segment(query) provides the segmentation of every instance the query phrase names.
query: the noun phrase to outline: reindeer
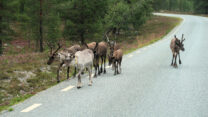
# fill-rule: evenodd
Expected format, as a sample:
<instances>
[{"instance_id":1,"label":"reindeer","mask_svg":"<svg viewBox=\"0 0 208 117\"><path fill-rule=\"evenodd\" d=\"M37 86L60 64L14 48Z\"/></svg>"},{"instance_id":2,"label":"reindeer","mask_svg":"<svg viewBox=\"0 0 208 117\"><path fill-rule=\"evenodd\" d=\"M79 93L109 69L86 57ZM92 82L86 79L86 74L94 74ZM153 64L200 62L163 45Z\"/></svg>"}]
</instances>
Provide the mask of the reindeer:
<instances>
[{"instance_id":1,"label":"reindeer","mask_svg":"<svg viewBox=\"0 0 208 117\"><path fill-rule=\"evenodd\" d=\"M88 43L87 46L88 49L94 50L95 46L96 46L96 42L90 42L92 43ZM85 43L85 45L86 45L86 44Z\"/></svg>"},{"instance_id":2,"label":"reindeer","mask_svg":"<svg viewBox=\"0 0 208 117\"><path fill-rule=\"evenodd\" d=\"M77 52L77 51L81 51L81 49L80 45L76 44L76 45L71 46L73 47L67 48L64 50L67 51L69 53L73 53L73 54Z\"/></svg>"},{"instance_id":3,"label":"reindeer","mask_svg":"<svg viewBox=\"0 0 208 117\"><path fill-rule=\"evenodd\" d=\"M94 63L93 61L94 65L95 71L94 77L97 77L97 73L99 76L103 71L104 68L104 73L106 73L105 65L107 52L107 44L104 42L98 42L100 43L94 42L90 42L92 43L84 44L87 45L87 48L92 50L94 54ZM99 68L99 59L101 59L101 65L99 70Z\"/></svg>"},{"instance_id":4,"label":"reindeer","mask_svg":"<svg viewBox=\"0 0 208 117\"><path fill-rule=\"evenodd\" d=\"M178 54L179 58L179 64L181 64L180 54L180 50L185 51L183 42L185 41L184 34L182 34L182 37L180 41L176 36L176 34L174 37L171 41L170 48L172 52L173 56L172 59L171 66L177 67L177 61L176 63L177 57Z\"/></svg>"},{"instance_id":5,"label":"reindeer","mask_svg":"<svg viewBox=\"0 0 208 117\"><path fill-rule=\"evenodd\" d=\"M107 41L110 48L110 52L108 56L109 62L109 67L112 63L112 68L115 70L114 75L121 73L121 65L123 54L122 48L121 50L118 44L115 43L117 42L111 41L110 41L107 35L106 33L106 35ZM119 72L118 69L118 65L119 67Z\"/></svg>"},{"instance_id":6,"label":"reindeer","mask_svg":"<svg viewBox=\"0 0 208 117\"><path fill-rule=\"evenodd\" d=\"M123 53L122 49L118 49L116 50L112 51L114 52L109 52L114 54L111 55L110 53L109 58L109 65L113 64L114 71L115 69L114 75L116 75L120 73L121 73L121 65L123 54ZM119 69L118 71L118 67L119 65Z\"/></svg>"},{"instance_id":7,"label":"reindeer","mask_svg":"<svg viewBox=\"0 0 208 117\"><path fill-rule=\"evenodd\" d=\"M99 75L103 72L105 75L106 71L105 65L106 61L107 49L107 43L102 41L103 42L99 42L98 45L98 46L95 51L97 52L95 54L97 55L96 62L98 69L98 75ZM99 68L99 59L101 59L101 65L99 70ZM96 78L96 74L95 72L95 76Z\"/></svg>"},{"instance_id":8,"label":"reindeer","mask_svg":"<svg viewBox=\"0 0 208 117\"><path fill-rule=\"evenodd\" d=\"M70 66L69 61L70 57L69 59L70 54L74 54L75 52L79 50L80 46L72 46L71 48L65 49L59 52L58 52L61 48L62 47L59 43L58 45L58 48L49 56L49 60L47 62L48 65L50 65L55 61L53 60L58 59L60 62L59 66L57 70L57 83L61 82L60 81L59 76L59 72L61 68L63 65L67 66L67 79L69 79L69 72L71 64ZM76 75L76 67L75 69L74 76ZM70 53L71 52L73 53Z\"/></svg>"},{"instance_id":9,"label":"reindeer","mask_svg":"<svg viewBox=\"0 0 208 117\"><path fill-rule=\"evenodd\" d=\"M69 63L77 68L79 71L77 75L78 79L77 89L78 87L78 89L82 87L81 80L81 73L86 69L88 70L89 74L89 84L87 85L91 86L92 84L91 73L92 75L92 68L94 56L93 51L90 49L84 49L84 50L76 52L75 55L71 54L70 57Z\"/></svg>"}]
</instances>

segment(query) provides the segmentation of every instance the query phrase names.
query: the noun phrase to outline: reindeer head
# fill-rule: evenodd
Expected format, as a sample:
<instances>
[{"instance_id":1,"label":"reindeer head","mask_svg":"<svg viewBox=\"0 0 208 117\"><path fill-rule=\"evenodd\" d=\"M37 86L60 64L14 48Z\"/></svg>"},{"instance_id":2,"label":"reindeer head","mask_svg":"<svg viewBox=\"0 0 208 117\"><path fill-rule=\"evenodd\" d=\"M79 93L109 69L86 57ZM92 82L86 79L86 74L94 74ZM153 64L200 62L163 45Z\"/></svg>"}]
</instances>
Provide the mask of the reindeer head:
<instances>
[{"instance_id":1,"label":"reindeer head","mask_svg":"<svg viewBox=\"0 0 208 117\"><path fill-rule=\"evenodd\" d=\"M109 41L110 51L110 52L108 56L109 64L110 65L113 63L114 59L113 55L114 49L116 42L112 41L110 43Z\"/></svg>"},{"instance_id":2,"label":"reindeer head","mask_svg":"<svg viewBox=\"0 0 208 117\"><path fill-rule=\"evenodd\" d=\"M177 42L175 42L177 46L180 50L185 51L184 45L183 42L185 41L184 34L182 34L182 37L180 41L175 35L176 41Z\"/></svg>"},{"instance_id":3,"label":"reindeer head","mask_svg":"<svg viewBox=\"0 0 208 117\"><path fill-rule=\"evenodd\" d=\"M94 54L94 57L97 57L98 55L98 42L96 42L96 44L93 50L92 50Z\"/></svg>"},{"instance_id":4,"label":"reindeer head","mask_svg":"<svg viewBox=\"0 0 208 117\"><path fill-rule=\"evenodd\" d=\"M185 50L183 42L185 41L184 34L182 34L182 37L180 43L180 47L182 51L186 51Z\"/></svg>"},{"instance_id":5,"label":"reindeer head","mask_svg":"<svg viewBox=\"0 0 208 117\"><path fill-rule=\"evenodd\" d=\"M58 50L62 49L61 48L61 46L58 42L58 48L49 56L49 60L47 62L48 65L51 65L55 59L58 54L57 55Z\"/></svg>"}]
</instances>

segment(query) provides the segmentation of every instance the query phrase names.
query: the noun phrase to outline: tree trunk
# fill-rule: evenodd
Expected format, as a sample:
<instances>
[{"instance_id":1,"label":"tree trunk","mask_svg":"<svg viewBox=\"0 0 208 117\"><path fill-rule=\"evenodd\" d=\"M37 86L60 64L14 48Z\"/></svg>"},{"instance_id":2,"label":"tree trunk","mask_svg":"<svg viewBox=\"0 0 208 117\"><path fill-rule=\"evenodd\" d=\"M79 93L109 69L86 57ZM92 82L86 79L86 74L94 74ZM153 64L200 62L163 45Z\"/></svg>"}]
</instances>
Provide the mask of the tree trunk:
<instances>
[{"instance_id":1,"label":"tree trunk","mask_svg":"<svg viewBox=\"0 0 208 117\"><path fill-rule=\"evenodd\" d=\"M1 39L0 40L0 57L3 53L3 43Z\"/></svg>"},{"instance_id":2,"label":"tree trunk","mask_svg":"<svg viewBox=\"0 0 208 117\"><path fill-rule=\"evenodd\" d=\"M80 35L81 40L81 44L84 45L85 43L84 34L83 31Z\"/></svg>"},{"instance_id":3,"label":"tree trunk","mask_svg":"<svg viewBox=\"0 0 208 117\"><path fill-rule=\"evenodd\" d=\"M1 37L0 38L0 57L3 53L3 43ZM0 10L2 10L3 4L2 6L2 2L0 2ZM2 35L2 27L0 25L0 35ZM0 23L2 23L2 16L0 14Z\"/></svg>"},{"instance_id":4,"label":"tree trunk","mask_svg":"<svg viewBox=\"0 0 208 117\"><path fill-rule=\"evenodd\" d=\"M39 40L40 44L39 42L40 46L40 52L43 52L43 34L42 29L43 31L42 22L42 14L43 16L42 10L42 6L43 0L40 0L40 22L39 23L40 27L39 32L40 30L40 42Z\"/></svg>"}]
</instances>

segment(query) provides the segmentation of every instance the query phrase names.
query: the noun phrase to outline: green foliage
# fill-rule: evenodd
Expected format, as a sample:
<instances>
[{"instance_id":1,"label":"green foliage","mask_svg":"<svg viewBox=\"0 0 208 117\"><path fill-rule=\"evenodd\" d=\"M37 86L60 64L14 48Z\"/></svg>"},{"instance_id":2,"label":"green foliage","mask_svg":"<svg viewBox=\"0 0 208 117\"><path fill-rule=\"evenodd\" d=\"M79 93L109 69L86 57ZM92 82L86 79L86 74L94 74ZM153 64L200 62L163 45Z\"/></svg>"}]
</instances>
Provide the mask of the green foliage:
<instances>
[{"instance_id":1,"label":"green foliage","mask_svg":"<svg viewBox=\"0 0 208 117\"><path fill-rule=\"evenodd\" d=\"M0 56L3 52L3 41L5 41L11 39L12 35L13 35L13 31L11 27L12 22L15 18L15 16L16 10L15 12L15 7L18 2L15 0L1 0L0 3Z\"/></svg>"},{"instance_id":2,"label":"green foliage","mask_svg":"<svg viewBox=\"0 0 208 117\"><path fill-rule=\"evenodd\" d=\"M61 15L65 22L64 32L64 37L78 41L79 39L83 44L86 38L91 38L95 35L93 34L100 32L102 29L102 19L107 9L107 0L69 0L64 3L60 4L59 8L61 12L62 15Z\"/></svg>"},{"instance_id":3,"label":"green foliage","mask_svg":"<svg viewBox=\"0 0 208 117\"><path fill-rule=\"evenodd\" d=\"M122 1L116 0L118 1L111 1L108 12L106 15L105 20L105 27L108 31L109 32L113 31L112 32L115 36L120 34L121 30L123 32L125 32L133 28L133 30L139 30L139 29L146 21L151 15L152 11L152 1L150 0L126 0Z\"/></svg>"},{"instance_id":4,"label":"green foliage","mask_svg":"<svg viewBox=\"0 0 208 117\"><path fill-rule=\"evenodd\" d=\"M133 4L132 9L132 18L131 18L133 25L135 29L139 29L142 24L144 24L147 19L151 16L152 10L152 5L151 7L152 1L148 0L141 0L143 1L136 2Z\"/></svg>"},{"instance_id":5,"label":"green foliage","mask_svg":"<svg viewBox=\"0 0 208 117\"><path fill-rule=\"evenodd\" d=\"M194 4L195 5L193 1L199 1L197 0L153 0L153 8L156 10L167 10L174 11L189 12L193 12L194 8Z\"/></svg>"},{"instance_id":6,"label":"green foliage","mask_svg":"<svg viewBox=\"0 0 208 117\"><path fill-rule=\"evenodd\" d=\"M127 30L128 28L129 23L130 19L130 10L129 6L125 3L121 1L121 2L116 3L112 4L109 8L108 14L106 15L106 19L108 28L113 28Z\"/></svg>"},{"instance_id":7,"label":"green foliage","mask_svg":"<svg viewBox=\"0 0 208 117\"><path fill-rule=\"evenodd\" d=\"M208 14L208 1L206 0L194 0L195 8L195 12L198 13L204 14Z\"/></svg>"}]
</instances>

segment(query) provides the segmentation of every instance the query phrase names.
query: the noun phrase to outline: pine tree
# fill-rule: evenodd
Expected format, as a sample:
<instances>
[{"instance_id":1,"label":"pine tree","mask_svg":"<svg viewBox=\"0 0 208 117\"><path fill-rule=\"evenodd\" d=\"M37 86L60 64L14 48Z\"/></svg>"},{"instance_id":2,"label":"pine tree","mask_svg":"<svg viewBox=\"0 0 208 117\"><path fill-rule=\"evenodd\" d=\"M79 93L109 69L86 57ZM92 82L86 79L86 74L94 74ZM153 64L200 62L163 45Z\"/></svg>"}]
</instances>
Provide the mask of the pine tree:
<instances>
[{"instance_id":1,"label":"pine tree","mask_svg":"<svg viewBox=\"0 0 208 117\"><path fill-rule=\"evenodd\" d=\"M0 3L0 55L4 54L3 53L3 41L13 38L10 36L12 36L12 32L13 32L10 26L11 21L14 20L15 13L15 9L16 1L14 0L1 0Z\"/></svg>"},{"instance_id":2,"label":"pine tree","mask_svg":"<svg viewBox=\"0 0 208 117\"><path fill-rule=\"evenodd\" d=\"M86 38L93 38L95 33L97 33L101 31L102 29L102 19L104 18L107 8L107 6L108 0L67 0L66 2L61 4L60 6L60 10L62 14L62 19L64 16L65 20L65 23L64 36L70 39L77 40L77 41L80 40L82 44L84 44Z\"/></svg>"}]
</instances>

